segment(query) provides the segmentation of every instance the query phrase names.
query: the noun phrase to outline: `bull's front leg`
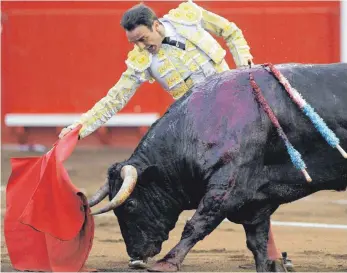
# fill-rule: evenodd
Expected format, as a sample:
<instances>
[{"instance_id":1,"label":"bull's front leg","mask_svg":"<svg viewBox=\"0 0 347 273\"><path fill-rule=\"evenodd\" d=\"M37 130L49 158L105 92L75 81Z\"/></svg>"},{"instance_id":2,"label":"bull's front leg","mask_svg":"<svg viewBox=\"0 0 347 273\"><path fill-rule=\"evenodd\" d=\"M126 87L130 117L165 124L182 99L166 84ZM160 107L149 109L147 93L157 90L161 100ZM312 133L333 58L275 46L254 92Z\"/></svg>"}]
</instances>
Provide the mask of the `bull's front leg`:
<instances>
[{"instance_id":1,"label":"bull's front leg","mask_svg":"<svg viewBox=\"0 0 347 273\"><path fill-rule=\"evenodd\" d=\"M259 272L278 272L283 271L284 268L277 265L276 261L270 261L268 258L267 247L268 237L270 225L270 218L265 220L260 223L253 225L243 225L246 233L247 242L247 246L253 254L255 260L256 266L256 270Z\"/></svg>"},{"instance_id":2,"label":"bull's front leg","mask_svg":"<svg viewBox=\"0 0 347 273\"><path fill-rule=\"evenodd\" d=\"M162 259L157 262L153 267L148 269L148 271L163 272L171 272L178 271L185 257L194 245L212 232L222 221L225 217L225 214L221 210L221 206L225 195L225 191L219 190L210 190L204 197L193 216L186 224L183 231L181 239L177 245Z\"/></svg>"}]
</instances>

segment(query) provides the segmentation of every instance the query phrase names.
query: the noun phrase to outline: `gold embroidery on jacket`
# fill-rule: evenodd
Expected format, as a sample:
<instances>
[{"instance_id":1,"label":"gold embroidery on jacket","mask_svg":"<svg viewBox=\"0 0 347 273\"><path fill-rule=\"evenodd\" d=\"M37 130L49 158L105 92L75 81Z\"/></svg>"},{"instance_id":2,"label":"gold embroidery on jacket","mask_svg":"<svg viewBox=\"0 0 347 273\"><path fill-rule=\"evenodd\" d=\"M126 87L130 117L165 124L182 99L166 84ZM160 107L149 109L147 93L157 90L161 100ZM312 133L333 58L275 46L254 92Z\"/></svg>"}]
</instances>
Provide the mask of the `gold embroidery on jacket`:
<instances>
[{"instance_id":1,"label":"gold embroidery on jacket","mask_svg":"<svg viewBox=\"0 0 347 273\"><path fill-rule=\"evenodd\" d=\"M128 59L126 60L126 64L133 69L138 72L142 72L148 68L149 67L150 67L152 60L152 56L147 50L143 50L141 51L136 45L135 48L131 51L128 54Z\"/></svg>"},{"instance_id":2,"label":"gold embroidery on jacket","mask_svg":"<svg viewBox=\"0 0 347 273\"><path fill-rule=\"evenodd\" d=\"M187 39L192 43L198 47L203 51L216 63L220 63L224 58L226 54L226 52L216 40L201 28L197 27L196 25L196 30L192 36L191 32L187 28L182 25L181 25L174 23L177 32L181 35Z\"/></svg>"},{"instance_id":3,"label":"gold embroidery on jacket","mask_svg":"<svg viewBox=\"0 0 347 273\"><path fill-rule=\"evenodd\" d=\"M168 92L174 97L172 98L177 99L184 95L185 93L191 89L193 85L193 82L190 78L185 81L181 83L176 87L174 88L170 91Z\"/></svg>"},{"instance_id":4,"label":"gold embroidery on jacket","mask_svg":"<svg viewBox=\"0 0 347 273\"><path fill-rule=\"evenodd\" d=\"M171 89L179 83L183 81L183 80L179 72L177 71L173 71L166 79L167 84L169 89Z\"/></svg>"},{"instance_id":5,"label":"gold embroidery on jacket","mask_svg":"<svg viewBox=\"0 0 347 273\"><path fill-rule=\"evenodd\" d=\"M185 2L186 3L181 3L177 8L170 10L168 14L164 16L175 22L188 25L197 24L201 19L202 15L202 11L195 5L191 3Z\"/></svg>"},{"instance_id":6,"label":"gold embroidery on jacket","mask_svg":"<svg viewBox=\"0 0 347 273\"><path fill-rule=\"evenodd\" d=\"M193 58L194 60L200 67L209 62L210 59L205 55L200 53L201 52L196 52L198 53L194 55Z\"/></svg>"},{"instance_id":7,"label":"gold embroidery on jacket","mask_svg":"<svg viewBox=\"0 0 347 273\"><path fill-rule=\"evenodd\" d=\"M157 54L158 60L162 61L162 60L166 59L165 51L161 48L160 48L159 52Z\"/></svg>"},{"instance_id":8,"label":"gold embroidery on jacket","mask_svg":"<svg viewBox=\"0 0 347 273\"><path fill-rule=\"evenodd\" d=\"M247 65L248 60L252 60L252 55L250 54L249 47L245 39L241 30L237 27L235 23L229 21L225 18L201 8L202 12L202 19L201 21L202 27L211 33L216 35L220 37L223 37L233 56L233 58L237 67L244 65Z\"/></svg>"},{"instance_id":9,"label":"gold embroidery on jacket","mask_svg":"<svg viewBox=\"0 0 347 273\"><path fill-rule=\"evenodd\" d=\"M160 75L160 77L164 77L165 76L170 72L175 69L175 68L172 63L171 63L169 59L166 58L162 63L162 65L158 67L158 71Z\"/></svg>"},{"instance_id":10,"label":"gold embroidery on jacket","mask_svg":"<svg viewBox=\"0 0 347 273\"><path fill-rule=\"evenodd\" d=\"M222 62L218 64L214 64L214 67L218 73L220 73L226 71L230 69L228 65L224 59Z\"/></svg>"},{"instance_id":11,"label":"gold embroidery on jacket","mask_svg":"<svg viewBox=\"0 0 347 273\"><path fill-rule=\"evenodd\" d=\"M174 57L182 60L183 59L185 54L186 54L185 51L179 49L175 49L175 47L172 51L171 53L170 51L170 55L174 56Z\"/></svg>"},{"instance_id":12,"label":"gold embroidery on jacket","mask_svg":"<svg viewBox=\"0 0 347 273\"><path fill-rule=\"evenodd\" d=\"M188 66L193 60L192 59L189 53L188 52L186 53L180 57L180 59L183 63L183 64Z\"/></svg>"},{"instance_id":13,"label":"gold embroidery on jacket","mask_svg":"<svg viewBox=\"0 0 347 273\"><path fill-rule=\"evenodd\" d=\"M196 49L196 46L188 40L187 40L185 45L187 53L188 52L192 50Z\"/></svg>"}]
</instances>

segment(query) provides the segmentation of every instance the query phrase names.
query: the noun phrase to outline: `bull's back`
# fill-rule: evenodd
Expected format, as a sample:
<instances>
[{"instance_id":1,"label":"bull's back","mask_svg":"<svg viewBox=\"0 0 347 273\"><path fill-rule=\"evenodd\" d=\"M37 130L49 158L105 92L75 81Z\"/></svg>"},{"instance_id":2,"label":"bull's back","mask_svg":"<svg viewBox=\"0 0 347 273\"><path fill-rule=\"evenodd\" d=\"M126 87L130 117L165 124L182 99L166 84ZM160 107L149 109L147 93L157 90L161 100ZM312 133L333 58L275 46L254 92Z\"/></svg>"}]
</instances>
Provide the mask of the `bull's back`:
<instances>
[{"instance_id":1,"label":"bull's back","mask_svg":"<svg viewBox=\"0 0 347 273\"><path fill-rule=\"evenodd\" d=\"M214 179L220 183L231 181L233 173L232 169L241 166L246 166L248 162L253 160L261 148L261 144L265 142L266 138L266 128L268 125L268 121L263 125L263 118L255 101L249 79L249 74L247 69L229 71L216 75L203 83L194 87L191 93L185 100L187 115L187 120L190 124L189 128L193 133L193 138L198 152L195 158L197 164L203 172L205 177L209 178L214 173L219 177Z\"/></svg>"},{"instance_id":2,"label":"bull's back","mask_svg":"<svg viewBox=\"0 0 347 273\"><path fill-rule=\"evenodd\" d=\"M197 135L205 161L209 162L208 166L215 166L220 163L239 162L239 166L251 161L265 150L265 164L289 164L290 168L293 167L283 142L261 106L256 102L249 78L249 72L252 72L257 83L260 87L267 102L274 112L292 144L297 148L307 162L311 160L311 154L318 163L317 155L321 154L321 165L324 169L325 164L322 154L329 158L332 167L343 164L341 155L326 142L308 118L290 98L276 78L262 67L258 66L253 69L226 72L201 85L196 87L185 101L193 129ZM276 66L320 116L328 126L339 138L343 147L347 150L347 109L345 105L347 101L347 64L306 65L298 64L285 64Z\"/></svg>"},{"instance_id":3,"label":"bull's back","mask_svg":"<svg viewBox=\"0 0 347 273\"><path fill-rule=\"evenodd\" d=\"M194 129L198 133L201 140L214 144L218 144L218 142L231 142L230 145L234 144L237 139L247 128L251 124L257 121L259 117L257 110L257 106L254 102L254 98L251 87L249 83L248 73L242 70L232 70L215 76L195 87L190 95L186 100L187 113ZM231 135L233 139L229 139Z\"/></svg>"},{"instance_id":4,"label":"bull's back","mask_svg":"<svg viewBox=\"0 0 347 273\"><path fill-rule=\"evenodd\" d=\"M310 65L290 65L278 66L279 69L288 80L292 87L298 91L306 102L309 108L319 115L320 118L313 121L317 122L321 118L323 122L327 125L329 129L333 130L344 143L347 139L347 64L342 64ZM319 134L317 129L312 122L296 104L292 101L287 93L281 85L277 82L273 91L282 95L271 103L276 105L276 112L281 123L289 135L293 135L293 138L302 139L296 136L308 134L310 136L315 135L319 138Z\"/></svg>"},{"instance_id":5,"label":"bull's back","mask_svg":"<svg viewBox=\"0 0 347 273\"><path fill-rule=\"evenodd\" d=\"M272 89L268 91L264 91L269 99L269 103L274 106L276 115L289 140L301 155L313 180L313 184L319 185L318 189L329 188L333 189L346 188L346 183L347 169L346 158L345 160L336 148L332 148L313 123L291 99L276 79ZM347 98L347 64L329 64L325 65L282 65L276 66L319 116L322 120L340 141L340 145L347 150L347 110L346 106ZM298 183L305 182L303 178L290 161L289 157L282 140L278 135L275 129L272 127L267 140L264 159L265 159L265 165L274 171L273 177L281 178L282 183ZM323 133L327 132L325 129Z\"/></svg>"},{"instance_id":6,"label":"bull's back","mask_svg":"<svg viewBox=\"0 0 347 273\"><path fill-rule=\"evenodd\" d=\"M279 68L287 78L291 84L314 109L318 113L328 122L333 122L333 120L342 120L346 118L347 114L347 109L346 105L347 101L347 63L337 63L335 64L298 65L279 66ZM286 96L286 101L288 101L288 96Z\"/></svg>"}]
</instances>

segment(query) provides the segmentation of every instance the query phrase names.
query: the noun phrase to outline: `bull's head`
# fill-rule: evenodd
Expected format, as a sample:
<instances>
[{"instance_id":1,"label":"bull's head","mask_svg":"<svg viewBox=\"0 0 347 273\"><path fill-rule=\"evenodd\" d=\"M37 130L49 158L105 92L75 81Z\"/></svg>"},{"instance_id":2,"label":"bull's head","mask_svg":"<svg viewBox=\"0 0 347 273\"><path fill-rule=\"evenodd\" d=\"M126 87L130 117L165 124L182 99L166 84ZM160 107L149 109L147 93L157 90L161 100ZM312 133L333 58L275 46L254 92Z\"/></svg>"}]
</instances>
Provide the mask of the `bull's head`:
<instances>
[{"instance_id":1,"label":"bull's head","mask_svg":"<svg viewBox=\"0 0 347 273\"><path fill-rule=\"evenodd\" d=\"M109 169L108 178L105 183L89 201L90 208L102 201L108 194L111 201L103 208L93 213L94 215L113 210L118 219L122 235L126 244L128 255L135 260L145 260L150 257L154 256L160 252L163 241L167 240L170 230L174 227L180 213L179 206L176 200L162 188L163 184L155 167L151 166L146 168L142 171L131 165L115 164Z\"/></svg>"}]
</instances>

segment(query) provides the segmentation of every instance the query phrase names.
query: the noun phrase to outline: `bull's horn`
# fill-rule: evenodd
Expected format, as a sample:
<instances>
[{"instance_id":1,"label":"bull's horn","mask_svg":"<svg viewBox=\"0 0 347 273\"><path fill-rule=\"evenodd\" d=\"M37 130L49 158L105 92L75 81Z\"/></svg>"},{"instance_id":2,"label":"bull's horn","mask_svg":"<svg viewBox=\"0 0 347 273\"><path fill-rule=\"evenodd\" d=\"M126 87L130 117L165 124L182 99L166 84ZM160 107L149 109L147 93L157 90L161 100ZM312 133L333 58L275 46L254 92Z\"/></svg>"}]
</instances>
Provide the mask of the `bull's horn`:
<instances>
[{"instance_id":1,"label":"bull's horn","mask_svg":"<svg viewBox=\"0 0 347 273\"><path fill-rule=\"evenodd\" d=\"M136 168L130 165L125 165L121 170L121 177L123 178L123 182L121 187L117 194L116 195L107 206L91 214L95 215L107 212L114 209L122 204L130 195L134 189L137 182L137 173Z\"/></svg>"},{"instance_id":2,"label":"bull's horn","mask_svg":"<svg viewBox=\"0 0 347 273\"><path fill-rule=\"evenodd\" d=\"M92 196L88 202L89 207L92 207L99 203L108 195L109 191L109 186L108 179L105 179L105 182L96 193Z\"/></svg>"}]
</instances>

